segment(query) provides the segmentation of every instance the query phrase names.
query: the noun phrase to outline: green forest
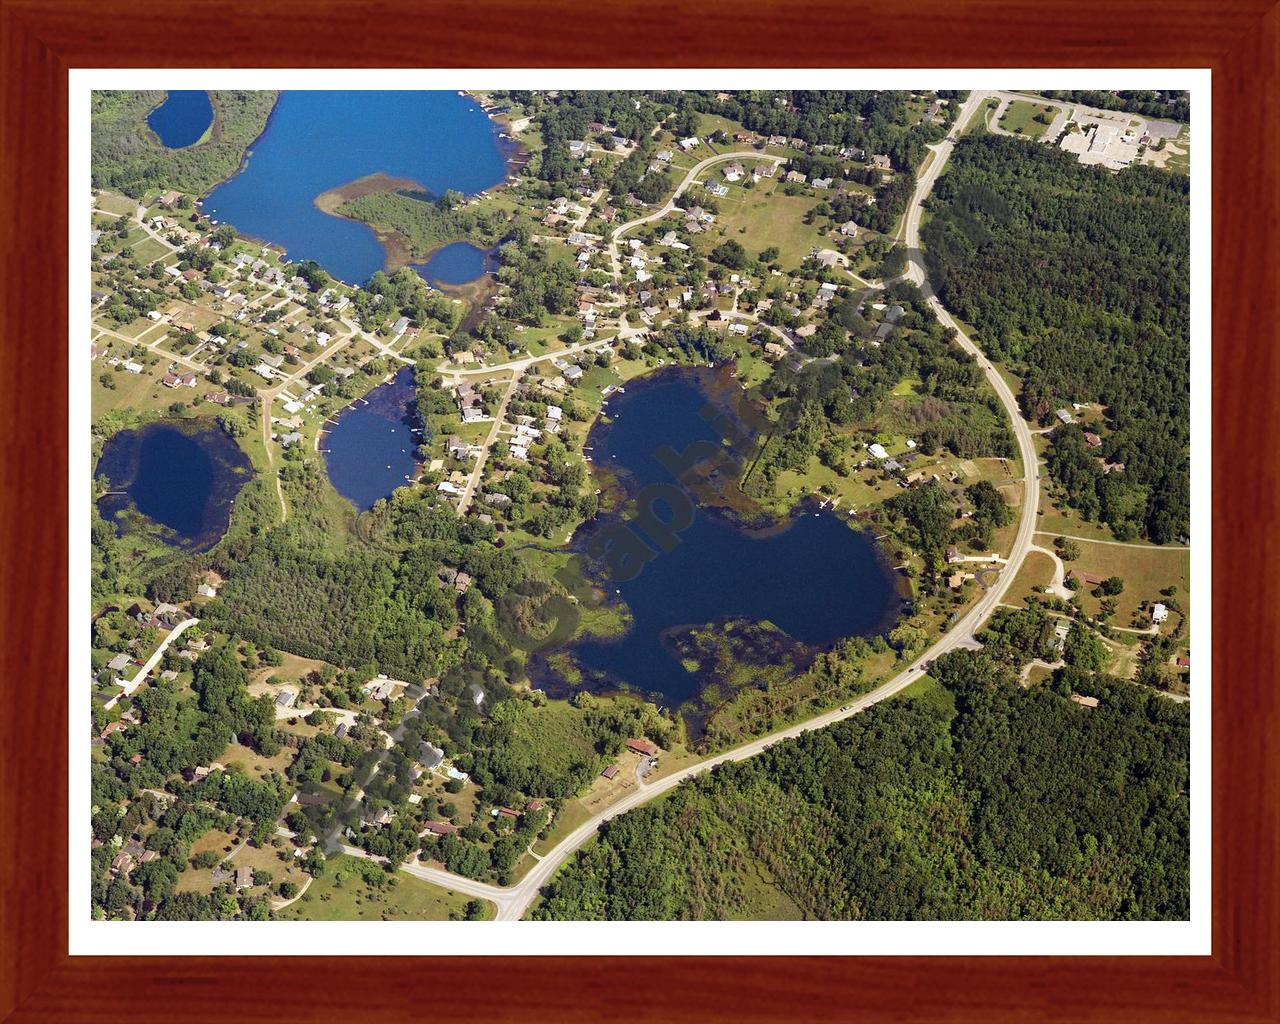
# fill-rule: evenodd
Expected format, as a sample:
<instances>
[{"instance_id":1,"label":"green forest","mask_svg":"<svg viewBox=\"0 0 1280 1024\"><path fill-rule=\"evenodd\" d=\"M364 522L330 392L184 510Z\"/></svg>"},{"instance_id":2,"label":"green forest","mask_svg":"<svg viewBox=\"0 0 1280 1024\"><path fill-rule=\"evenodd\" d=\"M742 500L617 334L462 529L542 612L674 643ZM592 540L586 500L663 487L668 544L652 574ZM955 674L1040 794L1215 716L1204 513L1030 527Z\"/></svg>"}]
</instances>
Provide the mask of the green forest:
<instances>
[{"instance_id":1,"label":"green forest","mask_svg":"<svg viewBox=\"0 0 1280 1024\"><path fill-rule=\"evenodd\" d=\"M1186 123L1190 118L1190 94L1182 90L1042 90L1038 94L1051 98L1064 100L1097 108L1130 112L1154 118L1165 118Z\"/></svg>"},{"instance_id":2,"label":"green forest","mask_svg":"<svg viewBox=\"0 0 1280 1024\"><path fill-rule=\"evenodd\" d=\"M246 152L265 127L278 94L274 91L209 91L216 118L206 142L182 149L168 149L159 143L145 121L149 112L164 100L164 91L94 91L91 100L92 134L92 187L115 189L137 200L150 190L174 189L193 195L203 195L236 172Z\"/></svg>"},{"instance_id":3,"label":"green forest","mask_svg":"<svg viewBox=\"0 0 1280 1024\"><path fill-rule=\"evenodd\" d=\"M552 879L532 916L541 919L747 919L766 916L817 919L1185 919L1189 912L1189 718L1187 708L1117 680L1068 668L1052 686L1023 690L1008 669L983 652L959 651L940 658L932 670L938 685L874 707L831 728L801 734L746 762L728 764L681 786L669 797L614 819ZM1075 687L1100 697L1099 707L1088 709L1066 699Z\"/></svg>"},{"instance_id":4,"label":"green forest","mask_svg":"<svg viewBox=\"0 0 1280 1024\"><path fill-rule=\"evenodd\" d=\"M1104 405L1109 429L1099 450L1087 454L1080 432L1056 431L1046 460L1053 479L1086 518L1107 523L1119 540L1141 536L1165 544L1189 533L1190 319L1189 178L1141 165L1117 174L1077 163L1068 153L1010 138L981 134L962 139L928 203L933 218L921 230L931 279L948 308L976 329L977 338L996 360L1007 361L1023 378L1021 400L1026 416L1048 426L1058 408L1078 402ZM1123 463L1123 472L1107 473L1102 463Z\"/></svg>"},{"instance_id":5,"label":"green forest","mask_svg":"<svg viewBox=\"0 0 1280 1024\"><path fill-rule=\"evenodd\" d=\"M449 242L464 240L485 248L495 245L511 228L511 219L501 210L479 210L462 204L462 195L451 190L438 198L412 189L362 195L344 203L336 210L341 215L368 223L379 229L394 231L407 241L414 259L422 259L433 249Z\"/></svg>"}]
</instances>

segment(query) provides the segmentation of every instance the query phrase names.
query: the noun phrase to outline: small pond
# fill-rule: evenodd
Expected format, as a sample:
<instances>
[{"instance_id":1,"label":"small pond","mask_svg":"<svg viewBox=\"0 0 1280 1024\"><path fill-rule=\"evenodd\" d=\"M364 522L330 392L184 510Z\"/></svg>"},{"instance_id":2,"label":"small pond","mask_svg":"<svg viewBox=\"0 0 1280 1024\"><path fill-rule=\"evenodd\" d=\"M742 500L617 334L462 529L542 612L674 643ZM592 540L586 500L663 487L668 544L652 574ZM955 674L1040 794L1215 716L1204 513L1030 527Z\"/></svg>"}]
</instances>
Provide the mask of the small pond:
<instances>
[{"instance_id":1,"label":"small pond","mask_svg":"<svg viewBox=\"0 0 1280 1024\"><path fill-rule=\"evenodd\" d=\"M425 280L434 285L456 286L470 283L492 270L494 261L492 253L466 242L456 242L445 246L434 252L425 263L411 265Z\"/></svg>"},{"instance_id":2,"label":"small pond","mask_svg":"<svg viewBox=\"0 0 1280 1024\"><path fill-rule=\"evenodd\" d=\"M103 517L114 520L120 533L138 516L161 528L159 532L169 544L200 551L215 545L227 529L235 497L252 475L250 459L213 418L157 422L135 429L122 430L108 439L94 474L105 478L111 490L98 501Z\"/></svg>"},{"instance_id":3,"label":"small pond","mask_svg":"<svg viewBox=\"0 0 1280 1024\"><path fill-rule=\"evenodd\" d=\"M165 101L151 111L147 119L148 125L165 147L172 149L183 148L197 143L210 127L213 120L213 109L208 93L202 90L177 90L168 92Z\"/></svg>"},{"instance_id":4,"label":"small pond","mask_svg":"<svg viewBox=\"0 0 1280 1024\"><path fill-rule=\"evenodd\" d=\"M328 472L335 489L361 512L368 511L378 500L389 497L394 490L410 482L416 476L417 462L416 450L420 440L416 416L416 394L413 368L406 366L390 381L375 388L337 414L320 441Z\"/></svg>"}]
</instances>

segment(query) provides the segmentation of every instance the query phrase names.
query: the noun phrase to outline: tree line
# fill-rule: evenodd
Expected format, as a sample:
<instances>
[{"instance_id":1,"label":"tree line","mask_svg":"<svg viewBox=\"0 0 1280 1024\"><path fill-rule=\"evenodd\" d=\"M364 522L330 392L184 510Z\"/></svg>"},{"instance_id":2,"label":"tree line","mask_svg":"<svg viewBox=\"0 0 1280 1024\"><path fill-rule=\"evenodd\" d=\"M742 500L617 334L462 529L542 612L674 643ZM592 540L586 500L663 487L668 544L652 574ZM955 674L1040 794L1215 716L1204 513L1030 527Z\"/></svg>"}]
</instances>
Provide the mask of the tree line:
<instances>
[{"instance_id":1,"label":"tree line","mask_svg":"<svg viewBox=\"0 0 1280 1024\"><path fill-rule=\"evenodd\" d=\"M1107 522L1120 540L1139 535L1164 544L1188 533L1189 526L1190 330L1189 178L1142 165L1116 174L1080 164L1067 153L1015 139L983 134L963 138L929 202L933 216L922 232L931 278L946 305L975 328L979 339L994 358L1009 362L1023 377L1021 402L1027 418L1053 424L1056 410L1074 401L1104 405L1108 430L1100 448L1087 455L1078 432L1056 430L1049 468L1070 502L1088 518Z\"/></svg>"},{"instance_id":2,"label":"tree line","mask_svg":"<svg viewBox=\"0 0 1280 1024\"><path fill-rule=\"evenodd\" d=\"M1010 670L984 652L960 651L941 657L932 671L943 689L933 695L884 702L844 722L785 741L749 761L722 766L687 783L662 800L614 819L552 879L533 915L537 919L653 920L796 916L814 919L1071 919L1182 920L1189 915L1189 717L1186 708L1120 681L1080 671L1050 687L1023 690ZM1100 697L1099 707L1087 710L1064 698L1073 684L1085 687Z\"/></svg>"}]
</instances>

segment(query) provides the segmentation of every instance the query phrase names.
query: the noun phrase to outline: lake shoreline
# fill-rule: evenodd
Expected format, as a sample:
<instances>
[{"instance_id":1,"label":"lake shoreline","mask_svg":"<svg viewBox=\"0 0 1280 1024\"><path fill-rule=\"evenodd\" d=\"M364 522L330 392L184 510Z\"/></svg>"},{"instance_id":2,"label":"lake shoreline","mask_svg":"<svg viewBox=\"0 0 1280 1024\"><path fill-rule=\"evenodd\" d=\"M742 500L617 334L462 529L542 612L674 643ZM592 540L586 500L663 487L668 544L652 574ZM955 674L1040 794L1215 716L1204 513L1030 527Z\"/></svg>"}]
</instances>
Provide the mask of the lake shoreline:
<instances>
[{"instance_id":1,"label":"lake shoreline","mask_svg":"<svg viewBox=\"0 0 1280 1024\"><path fill-rule=\"evenodd\" d=\"M321 193L313 199L314 206L325 214L367 227L373 232L385 255L383 270L391 274L414 261L411 241L400 232L351 217L339 212L339 208L346 203L365 196L408 190L428 191L418 182L410 178L391 176L379 170Z\"/></svg>"},{"instance_id":2,"label":"lake shoreline","mask_svg":"<svg viewBox=\"0 0 1280 1024\"><path fill-rule=\"evenodd\" d=\"M166 91L160 101L148 110L144 118L148 139L155 146L167 152L179 152L196 148L221 139L222 113L220 105L216 102L212 91L206 91L210 108L210 122L199 137L194 141L184 146L168 146L150 123L151 116L170 101L170 93Z\"/></svg>"},{"instance_id":3,"label":"lake shoreline","mask_svg":"<svg viewBox=\"0 0 1280 1024\"><path fill-rule=\"evenodd\" d=\"M202 195L195 198L195 206L199 207L207 197L227 182L232 180L244 171L256 145L269 131L279 106L282 90L276 90L271 109L260 132L247 146L235 170L225 178L217 182ZM220 104L215 100L211 89L210 94L211 103L214 109L214 122L211 126L210 138L196 144L202 145L216 138L221 139L222 113ZM251 237L239 231L245 237Z\"/></svg>"},{"instance_id":4,"label":"lake shoreline","mask_svg":"<svg viewBox=\"0 0 1280 1024\"><path fill-rule=\"evenodd\" d=\"M416 262L428 261L437 250L455 242L473 241L465 237L448 238L416 258L411 242L398 231L341 214L337 210L343 203L363 196L409 190L432 194L412 177L396 176L377 170L319 192L312 197L311 204L320 214L362 226L370 231L382 255L380 270L390 273ZM533 155L522 143L497 131L501 123L473 93L459 93L479 106L486 119L498 155L502 161L502 175L499 180L477 191L466 193L468 204L512 183ZM216 192L244 173L254 152L276 123L285 91L276 91L272 108L260 133L246 149L235 172L218 182L197 200L197 207L207 216L203 208ZM288 256L289 251L284 242L273 242L223 216L218 222L233 223L241 237L272 247ZM361 287L368 276L357 281L351 275L337 272L321 264L336 282L353 287ZM215 101L215 118L218 112L218 105Z\"/></svg>"},{"instance_id":5,"label":"lake shoreline","mask_svg":"<svg viewBox=\"0 0 1280 1024\"><path fill-rule=\"evenodd\" d=\"M837 631L808 636L794 631L784 615L776 619L777 642L786 648L788 660L800 671L851 637L882 635L899 619L910 596L908 581L895 569L885 545L867 525L822 508L819 497L808 495L782 514L759 506L747 496L736 493L741 468L750 459L757 436L753 431L738 444L730 464L668 481L685 490L712 533L697 528L681 537L678 544L707 543L708 538L728 533L763 545L827 543L851 556L852 594L860 594L859 583L882 589L883 606L866 604ZM710 714L705 691L715 680L699 670L688 694L647 686L642 661L635 664L635 679L619 666L601 663L597 658L604 648L620 653L636 642L635 629L652 628L651 597L642 590L619 597L627 582L613 582L590 557L593 541L622 528L634 531L633 501L652 480L652 466L639 475L619 464L624 454L618 453L619 462L592 461L591 482L602 491L603 502L597 515L576 529L563 550L584 558L585 583L596 596L600 607L621 615L627 626L605 636L586 627L554 648L533 652L525 668L534 684L553 698L567 698L580 689L596 694L631 693L662 704L679 705L686 717ZM628 388L672 381L693 384L711 408L703 419L742 413L744 399L735 381L731 391L724 382L732 361L713 367L668 366L628 382ZM778 611L758 615L742 607L703 619L701 610L692 622L666 621L655 638L675 666L681 661L678 641L698 629L717 631L734 621L756 632L762 623L773 622ZM610 420L605 413L591 426L586 445L601 460L609 448L609 437L618 423L632 420L632 413L624 407ZM834 531L848 531L848 547L839 537ZM820 528L813 518L824 515L829 522ZM664 571L657 562L643 573ZM588 662L582 659L584 648L593 652ZM751 550L765 555L768 546Z\"/></svg>"},{"instance_id":6,"label":"lake shoreline","mask_svg":"<svg viewBox=\"0 0 1280 1024\"><path fill-rule=\"evenodd\" d=\"M461 235L441 240L418 255L414 253L411 240L395 229L350 217L337 211L339 207L349 201L366 196L401 191L416 191L432 197L431 191L413 179L394 176L378 171L353 180L322 193L313 200L315 206L323 213L366 226L372 231L385 252L384 271L391 274L407 265L426 263L443 248L461 242L476 244L474 239ZM512 185L531 160L534 153L509 132L510 120L505 114L492 113L486 107L486 99L483 94L464 92L465 96L475 101L490 122L498 148L504 160L504 174L501 180L465 198L468 204ZM453 295L473 282L462 285L431 285L439 290Z\"/></svg>"}]
</instances>

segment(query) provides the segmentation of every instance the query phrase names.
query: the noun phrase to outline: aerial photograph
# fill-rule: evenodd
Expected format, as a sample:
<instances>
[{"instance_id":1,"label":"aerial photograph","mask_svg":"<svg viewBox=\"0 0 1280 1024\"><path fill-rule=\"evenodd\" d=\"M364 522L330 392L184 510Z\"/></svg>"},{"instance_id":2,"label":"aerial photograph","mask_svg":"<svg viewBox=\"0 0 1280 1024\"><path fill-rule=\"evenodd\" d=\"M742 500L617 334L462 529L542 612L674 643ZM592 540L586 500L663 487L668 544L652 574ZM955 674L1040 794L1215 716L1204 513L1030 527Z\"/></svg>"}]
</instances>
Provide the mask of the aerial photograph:
<instances>
[{"instance_id":1,"label":"aerial photograph","mask_svg":"<svg viewBox=\"0 0 1280 1024\"><path fill-rule=\"evenodd\" d=\"M71 843L91 846L91 919L98 921L1189 921L1191 914L1191 100L1185 90L980 90L93 91L88 191L74 190L71 217L91 238L88 303L91 508L88 696L90 799Z\"/></svg>"}]
</instances>

